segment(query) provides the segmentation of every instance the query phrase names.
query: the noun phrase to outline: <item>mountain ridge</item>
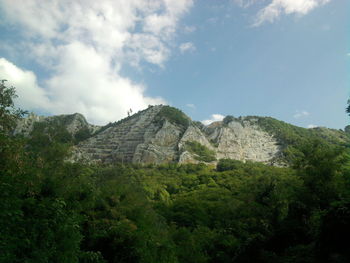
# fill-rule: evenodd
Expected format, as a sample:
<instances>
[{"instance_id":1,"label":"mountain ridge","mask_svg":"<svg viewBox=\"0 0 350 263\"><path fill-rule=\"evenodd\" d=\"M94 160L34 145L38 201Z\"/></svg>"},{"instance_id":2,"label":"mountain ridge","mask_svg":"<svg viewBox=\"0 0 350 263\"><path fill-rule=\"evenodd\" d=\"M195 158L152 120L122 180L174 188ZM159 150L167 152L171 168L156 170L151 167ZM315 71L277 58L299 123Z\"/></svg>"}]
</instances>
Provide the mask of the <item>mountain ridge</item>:
<instances>
[{"instance_id":1,"label":"mountain ridge","mask_svg":"<svg viewBox=\"0 0 350 263\"><path fill-rule=\"evenodd\" d=\"M33 131L35 126L45 126L56 125L56 127L64 127L68 133L75 138L75 144L72 148L72 154L69 160L73 162L79 161L93 163L99 162L106 163L168 163L215 163L220 159L233 159L243 161L253 161L278 166L288 166L288 159L298 147L302 143L315 139L328 143L347 146L350 141L348 133L343 131L325 128L317 128L309 129L298 127L270 117L251 116L241 117L226 116L221 122L217 122L207 125L194 121L180 110L169 106L161 105L156 105L129 116L116 122L101 126L92 125L87 122L84 116L78 113L67 115L44 117L33 115L19 121L14 133L29 136Z\"/></svg>"}]
</instances>

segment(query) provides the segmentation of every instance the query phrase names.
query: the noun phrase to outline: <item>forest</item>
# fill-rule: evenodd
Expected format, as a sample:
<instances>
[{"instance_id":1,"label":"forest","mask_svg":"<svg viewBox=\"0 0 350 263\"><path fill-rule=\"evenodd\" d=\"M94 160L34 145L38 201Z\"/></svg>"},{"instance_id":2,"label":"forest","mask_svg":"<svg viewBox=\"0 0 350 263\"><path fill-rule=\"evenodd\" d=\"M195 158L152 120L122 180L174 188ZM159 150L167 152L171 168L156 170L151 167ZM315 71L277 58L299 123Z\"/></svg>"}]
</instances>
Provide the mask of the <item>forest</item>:
<instances>
[{"instance_id":1,"label":"forest","mask_svg":"<svg viewBox=\"0 0 350 263\"><path fill-rule=\"evenodd\" d=\"M52 263L101 263L105 262L180 263L262 262L275 263L350 262L350 253L348 240L350 236L350 163L348 146L327 143L315 137L298 144L290 156L290 166L284 168L269 166L259 163L221 159L216 166L201 164L146 164L142 165L128 164L94 164L72 163L65 161L74 142L63 130L57 129L48 130L37 128L31 137L12 136L11 131L25 112L14 107L15 89L2 82L0 88L0 262ZM197 145L189 143L188 147L194 151L205 151ZM188 120L178 119L182 123Z\"/></svg>"}]
</instances>

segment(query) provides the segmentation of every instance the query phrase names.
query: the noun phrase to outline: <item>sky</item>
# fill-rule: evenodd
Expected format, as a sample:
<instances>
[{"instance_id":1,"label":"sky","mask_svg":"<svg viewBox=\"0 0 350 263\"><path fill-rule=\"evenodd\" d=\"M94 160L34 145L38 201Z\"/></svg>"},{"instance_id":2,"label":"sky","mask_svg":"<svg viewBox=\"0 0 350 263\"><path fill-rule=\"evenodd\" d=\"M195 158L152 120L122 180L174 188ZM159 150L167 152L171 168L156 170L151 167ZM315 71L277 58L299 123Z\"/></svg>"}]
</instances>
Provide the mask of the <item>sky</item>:
<instances>
[{"instance_id":1,"label":"sky","mask_svg":"<svg viewBox=\"0 0 350 263\"><path fill-rule=\"evenodd\" d=\"M0 79L6 79L17 91L16 105L22 108L41 115L68 114L78 112L84 114L90 123L102 125L126 117L129 108L136 112L151 105L166 104L179 108L195 120L208 124L230 114L236 117L250 115L269 116L306 128L320 126L341 129L349 124L349 117L344 113L350 93L349 87L350 81L350 2L346 0L114 0L49 0L0 0Z\"/></svg>"}]
</instances>

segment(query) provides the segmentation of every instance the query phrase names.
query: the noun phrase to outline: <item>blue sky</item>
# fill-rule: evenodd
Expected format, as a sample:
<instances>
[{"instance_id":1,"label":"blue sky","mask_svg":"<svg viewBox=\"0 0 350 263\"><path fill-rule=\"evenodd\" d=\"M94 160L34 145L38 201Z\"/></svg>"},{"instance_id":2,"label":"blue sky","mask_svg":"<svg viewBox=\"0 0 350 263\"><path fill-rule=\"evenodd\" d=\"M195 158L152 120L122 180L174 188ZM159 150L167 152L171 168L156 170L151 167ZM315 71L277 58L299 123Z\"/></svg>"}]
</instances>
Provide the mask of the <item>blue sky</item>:
<instances>
[{"instance_id":1,"label":"blue sky","mask_svg":"<svg viewBox=\"0 0 350 263\"><path fill-rule=\"evenodd\" d=\"M102 1L97 5L88 0L72 4L68 1L53 1L43 4L38 0L28 0L24 5L18 5L17 1L0 0L0 15L5 18L0 22L0 75L17 88L19 94L18 105L40 114L84 113L91 122L101 124L124 117L128 109L139 110L150 104L164 103L180 108L195 120L218 120L225 115L243 116L248 115L270 116L302 127L323 126L340 129L348 124L349 120L344 111L349 93L349 67L350 63L349 32L349 1L345 0L226 0L208 1L164 0Z\"/></svg>"}]
</instances>

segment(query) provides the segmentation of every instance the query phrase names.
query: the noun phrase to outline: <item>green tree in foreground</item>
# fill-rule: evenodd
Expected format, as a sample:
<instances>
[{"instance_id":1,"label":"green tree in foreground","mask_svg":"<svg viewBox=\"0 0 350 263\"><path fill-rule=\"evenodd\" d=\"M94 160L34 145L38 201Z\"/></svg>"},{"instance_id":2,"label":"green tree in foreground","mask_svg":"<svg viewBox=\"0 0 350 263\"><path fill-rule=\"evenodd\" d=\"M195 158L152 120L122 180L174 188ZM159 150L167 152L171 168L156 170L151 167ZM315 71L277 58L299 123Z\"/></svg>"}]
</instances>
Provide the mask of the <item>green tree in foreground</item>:
<instances>
[{"instance_id":1,"label":"green tree in foreground","mask_svg":"<svg viewBox=\"0 0 350 263\"><path fill-rule=\"evenodd\" d=\"M21 111L15 108L13 102L15 95L13 88L7 88L2 81L1 86L0 179L0 263L44 263L48 262L79 263L186 263L198 262L205 263L255 262L262 263L311 263L328 262L335 263L350 262L348 242L344 242L350 235L350 168L348 155L344 147L335 147L323 141L302 141L293 154L293 167L279 168L258 163L221 159L216 168L202 164L177 165L173 164L153 165L120 164L108 165L89 165L65 162L72 140L63 129L36 126L29 140L9 135L16 119L21 116ZM208 155L207 149L193 145L194 151L199 156ZM179 116L176 112L170 111L169 115Z\"/></svg>"},{"instance_id":2,"label":"green tree in foreground","mask_svg":"<svg viewBox=\"0 0 350 263\"><path fill-rule=\"evenodd\" d=\"M7 132L13 129L13 128L16 123L17 119L23 116L26 112L22 110L15 107L14 104L14 100L17 96L14 87L7 87L5 84L6 80L0 80L0 132Z\"/></svg>"},{"instance_id":3,"label":"green tree in foreground","mask_svg":"<svg viewBox=\"0 0 350 263\"><path fill-rule=\"evenodd\" d=\"M72 263L77 262L80 255L79 245L81 238L78 213L62 196L57 194L58 189L63 186L62 176L64 172L64 161L56 162L51 166L43 163L43 159L29 151L26 140L9 135L17 121L25 112L14 107L15 89L11 87L7 87L3 80L0 85L0 201L0 263L30 262L57 262Z\"/></svg>"}]
</instances>

